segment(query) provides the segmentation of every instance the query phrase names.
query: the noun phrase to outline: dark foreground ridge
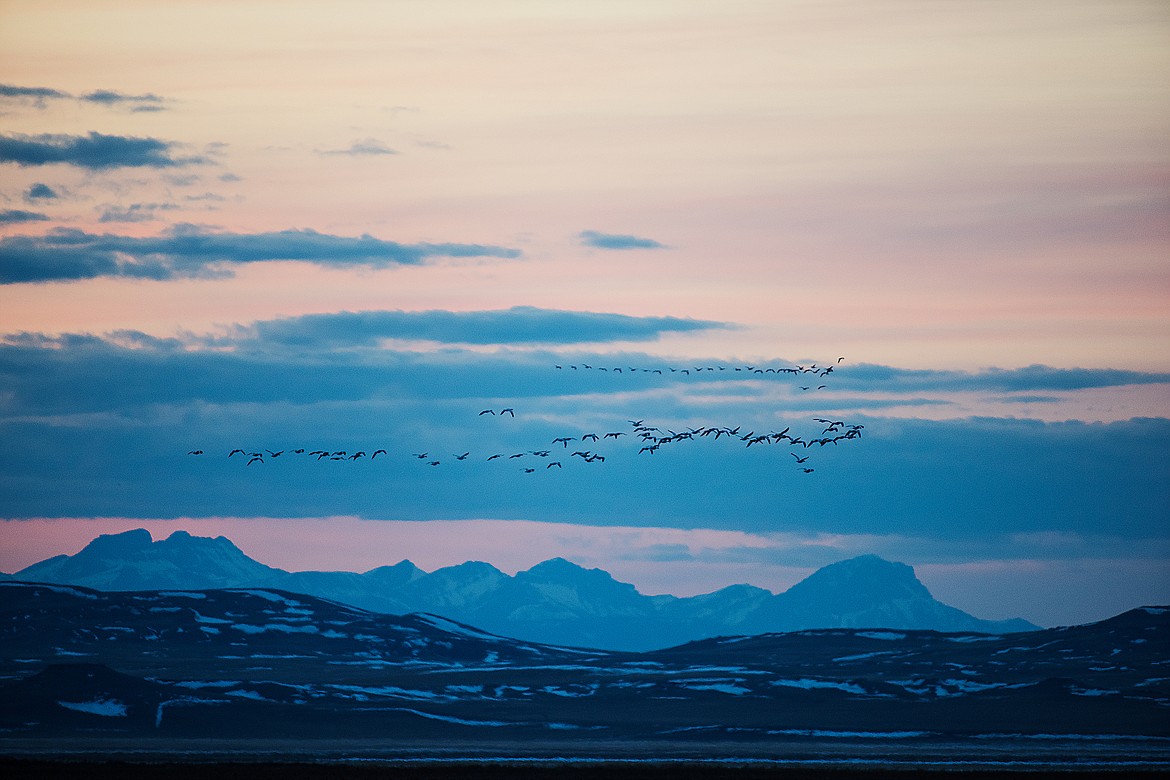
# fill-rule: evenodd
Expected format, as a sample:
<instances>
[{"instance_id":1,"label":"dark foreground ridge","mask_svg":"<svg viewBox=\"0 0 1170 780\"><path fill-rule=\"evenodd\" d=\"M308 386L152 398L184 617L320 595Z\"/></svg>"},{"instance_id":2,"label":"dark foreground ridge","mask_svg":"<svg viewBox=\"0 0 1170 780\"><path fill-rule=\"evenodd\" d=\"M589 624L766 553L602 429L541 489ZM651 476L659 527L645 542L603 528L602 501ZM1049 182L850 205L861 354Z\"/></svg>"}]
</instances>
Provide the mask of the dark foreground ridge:
<instances>
[{"instance_id":1,"label":"dark foreground ridge","mask_svg":"<svg viewBox=\"0 0 1170 780\"><path fill-rule=\"evenodd\" d=\"M387 616L300 594L265 589L105 592L67 586L8 582L0 587L0 757L95 758L125 754L192 761L212 756L284 761L528 759L615 759L774 761L885 767L912 766L1070 768L1167 766L1170 759L1170 609L1146 606L1094 624L1005 635L876 629L830 629L709 639L654 652L624 654L511 640L433 615Z\"/></svg>"}]
</instances>

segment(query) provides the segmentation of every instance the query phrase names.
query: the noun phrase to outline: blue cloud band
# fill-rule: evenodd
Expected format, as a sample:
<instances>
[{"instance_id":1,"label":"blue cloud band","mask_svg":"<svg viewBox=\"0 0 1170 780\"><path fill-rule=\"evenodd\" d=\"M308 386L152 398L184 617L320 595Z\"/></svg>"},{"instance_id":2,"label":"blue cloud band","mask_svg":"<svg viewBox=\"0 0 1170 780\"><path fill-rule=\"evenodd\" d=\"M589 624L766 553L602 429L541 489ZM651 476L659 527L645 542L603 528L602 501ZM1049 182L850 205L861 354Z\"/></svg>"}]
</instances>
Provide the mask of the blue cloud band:
<instances>
[{"instance_id":1,"label":"blue cloud band","mask_svg":"<svg viewBox=\"0 0 1170 780\"><path fill-rule=\"evenodd\" d=\"M228 273L231 264L287 260L311 262L319 265L385 267L398 264L417 265L436 257L481 257L514 258L520 256L519 250L491 245L443 243L402 244L366 236L347 237L302 230L255 233L210 232L184 225L159 237L137 237L59 229L42 236L13 236L0 239L0 284L73 280L108 276L155 279L159 280Z\"/></svg>"}]
</instances>

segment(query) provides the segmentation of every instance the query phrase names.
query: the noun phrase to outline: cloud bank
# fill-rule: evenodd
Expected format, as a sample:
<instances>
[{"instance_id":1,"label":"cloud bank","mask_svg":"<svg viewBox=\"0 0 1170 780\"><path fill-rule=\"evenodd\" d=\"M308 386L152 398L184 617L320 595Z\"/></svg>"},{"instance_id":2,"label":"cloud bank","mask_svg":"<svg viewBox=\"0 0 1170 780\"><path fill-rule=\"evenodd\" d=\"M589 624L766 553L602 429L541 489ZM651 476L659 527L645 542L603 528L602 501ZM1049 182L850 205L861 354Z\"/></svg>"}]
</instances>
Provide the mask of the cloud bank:
<instances>
[{"instance_id":1,"label":"cloud bank","mask_svg":"<svg viewBox=\"0 0 1170 780\"><path fill-rule=\"evenodd\" d=\"M799 533L900 535L969 543L1019 534L1098 534L1104 526L1115 538L1164 539L1170 501L1170 420L1143 418L1105 423L984 417L932 420L885 416L882 401L914 399L912 381L928 381L920 372L873 368L851 411L840 411L839 399L757 394L782 382L715 371L694 374L585 370L583 365L655 365L651 356L599 354L559 347L482 353L452 348L413 352L371 348L380 339L406 334L461 341L477 330L494 333L501 346L525 344L534 323L566 322L566 338L627 340L691 322L521 308L496 312L360 312L266 321L263 327L247 326L215 343L191 337L161 338L131 331L103 336L15 334L0 345L0 438L20 445L0 450L0 489L8 516L318 516L339 514L420 519L529 518L551 522ZM681 433L704 426L740 426L740 435L789 429L807 440L822 431L820 404L833 403L832 417L865 426L860 439L814 448L772 444L748 447L739 436L693 436L645 454L630 420ZM387 449L387 456L344 464L289 454L249 468L226 453L239 446L251 451L326 448L351 452ZM1022 387L1068 381L1057 368L991 372ZM1080 384L1159 379L1101 372L1077 379ZM539 450L555 451L564 468L550 469ZM596 463L571 454L578 449L606 456ZM812 474L797 466L793 455L809 457ZM654 555L678 558L684 551L661 548ZM441 464L433 468L414 454L427 453ZM480 415L507 407L517 416ZM968 385L979 390L982 374L972 373ZM846 365L826 379L848 378Z\"/></svg>"}]
</instances>

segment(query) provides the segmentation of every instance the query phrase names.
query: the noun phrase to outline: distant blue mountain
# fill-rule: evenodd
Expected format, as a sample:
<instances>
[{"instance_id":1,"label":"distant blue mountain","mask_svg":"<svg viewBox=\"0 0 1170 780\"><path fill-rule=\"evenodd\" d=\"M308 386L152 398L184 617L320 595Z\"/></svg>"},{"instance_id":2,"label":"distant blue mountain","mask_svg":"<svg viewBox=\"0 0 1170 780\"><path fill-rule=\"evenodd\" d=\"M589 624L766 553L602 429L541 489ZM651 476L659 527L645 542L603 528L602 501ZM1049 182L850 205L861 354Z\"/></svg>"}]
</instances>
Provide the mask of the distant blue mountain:
<instances>
[{"instance_id":1,"label":"distant blue mountain","mask_svg":"<svg viewBox=\"0 0 1170 780\"><path fill-rule=\"evenodd\" d=\"M511 576L484 562L468 562L427 573L408 561L364 572L289 572L256 562L225 537L197 537L180 530L157 542L141 528L119 534L99 536L75 556L55 556L11 575L8 579L76 585L105 591L266 587L302 593L384 613L430 612L498 634L536 642L616 650L644 651L716 636L771 633L824 628L924 629L960 632L1007 633L1038 628L1024 620L986 621L935 600L910 567L869 554L825 566L780 595L744 584L693 597L647 596L600 569L587 569L558 557Z\"/></svg>"}]
</instances>

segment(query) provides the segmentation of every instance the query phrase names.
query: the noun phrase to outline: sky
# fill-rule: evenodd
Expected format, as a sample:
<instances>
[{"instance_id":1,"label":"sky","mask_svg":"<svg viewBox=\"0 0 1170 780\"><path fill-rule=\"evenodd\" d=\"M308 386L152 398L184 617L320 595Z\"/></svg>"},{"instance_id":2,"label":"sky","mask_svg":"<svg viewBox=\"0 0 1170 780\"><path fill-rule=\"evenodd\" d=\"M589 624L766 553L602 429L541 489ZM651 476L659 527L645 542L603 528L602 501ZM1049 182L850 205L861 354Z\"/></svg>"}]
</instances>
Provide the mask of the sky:
<instances>
[{"instance_id":1,"label":"sky","mask_svg":"<svg viewBox=\"0 0 1170 780\"><path fill-rule=\"evenodd\" d=\"M743 581L780 592L821 566L867 552L912 565L937 598L985 618L1023 617L1044 626L1097 620L1141 604L1170 603L1170 54L1170 10L1161 2L791 2L256 2L37 1L0 4L0 570L10 573L51 555L76 552L97 534L136 528L228 536L259 561L291 569L364 570L408 558L427 570L480 558L512 573L557 555L606 571L648 593L698 594Z\"/></svg>"}]
</instances>

